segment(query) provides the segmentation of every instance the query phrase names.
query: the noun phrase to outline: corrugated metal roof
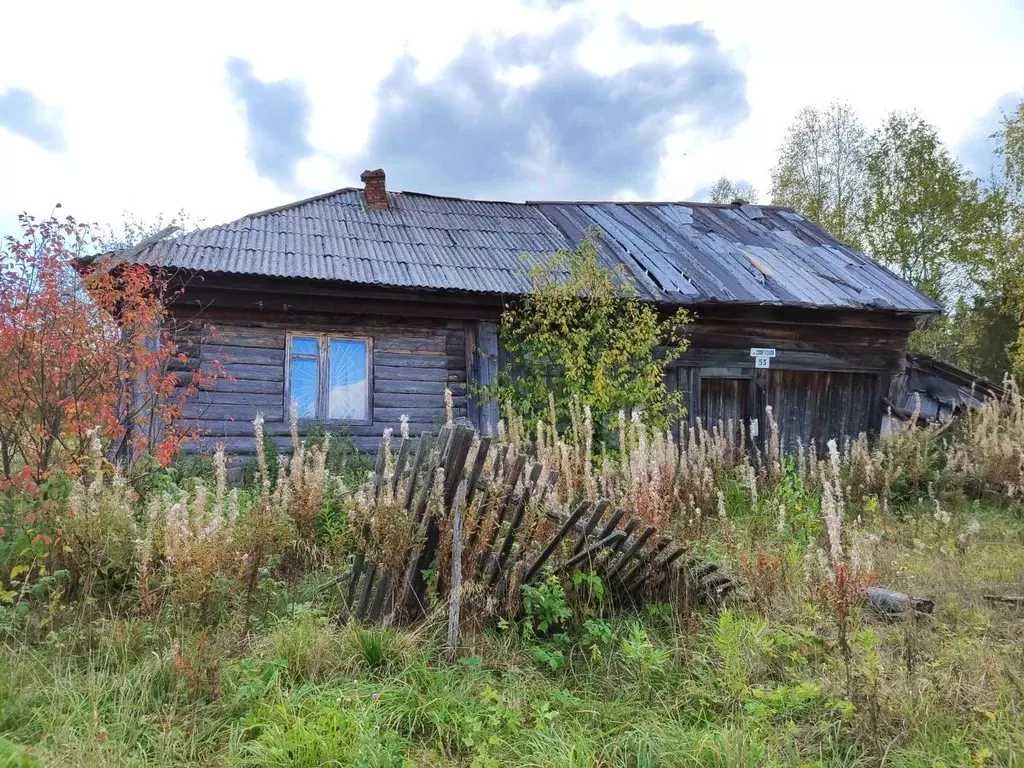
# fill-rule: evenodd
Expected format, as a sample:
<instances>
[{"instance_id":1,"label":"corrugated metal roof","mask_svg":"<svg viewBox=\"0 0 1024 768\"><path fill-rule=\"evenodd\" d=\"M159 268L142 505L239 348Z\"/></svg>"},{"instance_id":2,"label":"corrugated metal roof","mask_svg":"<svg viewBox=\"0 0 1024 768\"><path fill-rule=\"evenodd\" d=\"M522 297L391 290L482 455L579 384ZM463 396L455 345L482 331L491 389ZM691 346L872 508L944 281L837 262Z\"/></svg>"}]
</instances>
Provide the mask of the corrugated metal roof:
<instances>
[{"instance_id":1,"label":"corrugated metal roof","mask_svg":"<svg viewBox=\"0 0 1024 768\"><path fill-rule=\"evenodd\" d=\"M519 295L529 290L526 268L556 251L576 245L590 228L602 230L599 255L605 266L625 265L643 298L675 306L715 303L896 310L923 313L937 312L939 307L894 274L829 235L791 210L767 206L682 203L549 202L508 203L468 200L411 193L389 193L390 210L370 210L364 204L362 190L348 188L173 238L164 238L121 257L148 265L212 272L331 280L351 283Z\"/></svg>"}]
</instances>

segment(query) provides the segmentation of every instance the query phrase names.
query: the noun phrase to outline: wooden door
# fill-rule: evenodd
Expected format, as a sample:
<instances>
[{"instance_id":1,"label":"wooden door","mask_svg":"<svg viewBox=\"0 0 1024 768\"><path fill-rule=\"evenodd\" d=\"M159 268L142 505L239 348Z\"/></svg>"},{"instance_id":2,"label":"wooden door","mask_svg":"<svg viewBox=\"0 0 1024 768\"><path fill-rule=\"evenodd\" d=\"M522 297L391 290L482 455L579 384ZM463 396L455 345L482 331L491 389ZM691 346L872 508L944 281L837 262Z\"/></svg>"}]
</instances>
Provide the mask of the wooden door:
<instances>
[{"instance_id":1,"label":"wooden door","mask_svg":"<svg viewBox=\"0 0 1024 768\"><path fill-rule=\"evenodd\" d=\"M739 437L741 423L747 430L749 423L749 393L752 381L748 378L707 375L702 373L700 377L700 409L698 414L705 429L710 430L717 426L726 431L730 431L735 438Z\"/></svg>"}]
</instances>

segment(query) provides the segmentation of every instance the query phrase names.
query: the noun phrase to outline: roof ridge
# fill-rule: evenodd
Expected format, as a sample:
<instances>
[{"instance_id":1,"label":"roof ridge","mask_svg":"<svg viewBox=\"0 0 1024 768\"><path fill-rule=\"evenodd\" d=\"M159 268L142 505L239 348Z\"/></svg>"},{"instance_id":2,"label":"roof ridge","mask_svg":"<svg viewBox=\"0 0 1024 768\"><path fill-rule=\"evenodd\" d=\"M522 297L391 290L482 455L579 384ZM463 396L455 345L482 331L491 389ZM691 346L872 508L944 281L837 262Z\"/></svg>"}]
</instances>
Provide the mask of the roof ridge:
<instances>
[{"instance_id":1,"label":"roof ridge","mask_svg":"<svg viewBox=\"0 0 1024 768\"><path fill-rule=\"evenodd\" d=\"M496 203L519 206L556 205L633 205L652 206L673 205L722 209L741 209L742 203L718 203L683 200L527 200L520 201L500 199L492 199L433 194L411 190L395 190L393 194L408 195L437 199L465 202ZM792 206L748 202L744 204L763 209L796 212ZM361 188L344 188L348 190L361 191Z\"/></svg>"},{"instance_id":2,"label":"roof ridge","mask_svg":"<svg viewBox=\"0 0 1024 768\"><path fill-rule=\"evenodd\" d=\"M291 209L296 208L309 203L315 202L329 198L344 192L361 191L361 188L355 187L342 187L329 192L319 194L295 201L260 211L249 213L238 218L203 229L211 229L215 227L224 226L242 221L245 219L254 218L281 212Z\"/></svg>"},{"instance_id":3,"label":"roof ridge","mask_svg":"<svg viewBox=\"0 0 1024 768\"><path fill-rule=\"evenodd\" d=\"M608 201L594 200L527 200L524 204L533 206L538 205L620 205L643 206L658 206L675 205L679 206L739 210L745 205L751 206L762 209L797 212L791 206L787 206L753 203L718 203L681 200L677 201L669 200L651 201L637 200L612 200Z\"/></svg>"},{"instance_id":4,"label":"roof ridge","mask_svg":"<svg viewBox=\"0 0 1024 768\"><path fill-rule=\"evenodd\" d=\"M676 205L681 206L739 210L742 206L738 203L716 203L680 200L680 201L664 200L660 201L616 200L605 201L595 200L527 200L521 201L489 199L443 195L407 190L395 190L390 194L419 196L426 198L464 202L489 203L528 207L534 207L542 205L626 205L655 206ZM327 199L346 192L361 192L363 188L347 186L330 191L262 210L248 213L234 219L195 230L196 232L213 229L237 223L247 219L257 218L294 209L307 204ZM790 206L783 206L752 203L745 203L763 209L797 212Z\"/></svg>"}]
</instances>

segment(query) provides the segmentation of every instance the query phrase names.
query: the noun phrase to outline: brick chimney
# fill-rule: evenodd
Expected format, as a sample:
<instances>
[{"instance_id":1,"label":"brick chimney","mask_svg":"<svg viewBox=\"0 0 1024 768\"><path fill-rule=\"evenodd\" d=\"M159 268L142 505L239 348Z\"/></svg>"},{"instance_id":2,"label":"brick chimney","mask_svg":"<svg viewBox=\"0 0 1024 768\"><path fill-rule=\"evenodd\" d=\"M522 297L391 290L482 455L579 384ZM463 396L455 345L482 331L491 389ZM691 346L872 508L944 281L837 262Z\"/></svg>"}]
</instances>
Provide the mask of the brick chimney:
<instances>
[{"instance_id":1,"label":"brick chimney","mask_svg":"<svg viewBox=\"0 0 1024 768\"><path fill-rule=\"evenodd\" d=\"M389 209L389 203L386 191L385 178L385 171L380 168L373 170L366 170L361 174L360 179L365 184L364 191L364 196L367 207L373 210L385 210Z\"/></svg>"}]
</instances>

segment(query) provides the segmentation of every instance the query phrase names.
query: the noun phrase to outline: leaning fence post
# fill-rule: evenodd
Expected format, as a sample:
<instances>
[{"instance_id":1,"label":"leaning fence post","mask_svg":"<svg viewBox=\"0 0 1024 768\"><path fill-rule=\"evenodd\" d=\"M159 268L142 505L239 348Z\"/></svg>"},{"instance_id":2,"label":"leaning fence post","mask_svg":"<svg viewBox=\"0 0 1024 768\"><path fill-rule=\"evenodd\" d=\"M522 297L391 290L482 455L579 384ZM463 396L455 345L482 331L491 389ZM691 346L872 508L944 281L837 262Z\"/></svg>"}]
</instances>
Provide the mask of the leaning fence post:
<instances>
[{"instance_id":1,"label":"leaning fence post","mask_svg":"<svg viewBox=\"0 0 1024 768\"><path fill-rule=\"evenodd\" d=\"M449 617L447 639L447 649L452 660L456 656L458 649L460 625L460 613L462 574L462 544L463 512L467 491L466 483L463 479L457 490L452 509L453 518L452 531L451 566L451 575L449 597Z\"/></svg>"}]
</instances>

